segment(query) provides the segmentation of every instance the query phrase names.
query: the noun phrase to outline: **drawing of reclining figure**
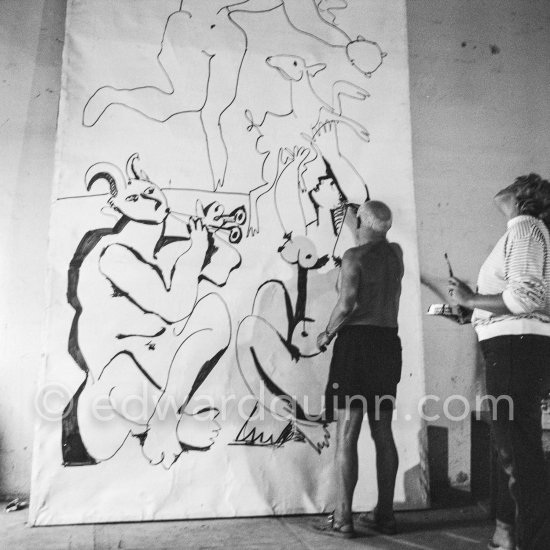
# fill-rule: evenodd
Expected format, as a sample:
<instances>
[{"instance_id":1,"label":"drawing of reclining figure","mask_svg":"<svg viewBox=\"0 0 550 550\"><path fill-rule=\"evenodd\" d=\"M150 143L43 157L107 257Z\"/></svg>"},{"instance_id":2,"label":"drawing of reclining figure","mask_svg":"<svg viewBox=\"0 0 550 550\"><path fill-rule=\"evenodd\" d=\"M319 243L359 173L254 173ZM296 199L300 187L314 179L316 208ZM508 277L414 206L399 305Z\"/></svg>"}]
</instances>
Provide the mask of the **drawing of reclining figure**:
<instances>
[{"instance_id":1,"label":"drawing of reclining figure","mask_svg":"<svg viewBox=\"0 0 550 550\"><path fill-rule=\"evenodd\" d=\"M169 467L184 450L206 450L212 445L220 427L216 420L217 411L213 408L196 412L192 397L215 366L227 347L231 336L230 319L226 305L218 294L208 293L199 299L199 283L203 278L219 286L225 284L232 270L240 265L240 255L232 246L207 230L208 220L199 203L197 216L189 221L188 234L183 237L164 237L165 223L170 213L164 193L144 172L136 170L137 154L129 158L126 178L116 166L109 163L98 163L87 170L86 181L88 191L99 179L109 183L109 205L122 216L114 228L91 231L82 239L70 265L68 295L69 302L76 311L69 339L69 353L86 374L86 378L67 407L63 421L63 456L65 465L91 464L111 458L131 435L138 436L145 456L152 463Z\"/></svg>"}]
</instances>

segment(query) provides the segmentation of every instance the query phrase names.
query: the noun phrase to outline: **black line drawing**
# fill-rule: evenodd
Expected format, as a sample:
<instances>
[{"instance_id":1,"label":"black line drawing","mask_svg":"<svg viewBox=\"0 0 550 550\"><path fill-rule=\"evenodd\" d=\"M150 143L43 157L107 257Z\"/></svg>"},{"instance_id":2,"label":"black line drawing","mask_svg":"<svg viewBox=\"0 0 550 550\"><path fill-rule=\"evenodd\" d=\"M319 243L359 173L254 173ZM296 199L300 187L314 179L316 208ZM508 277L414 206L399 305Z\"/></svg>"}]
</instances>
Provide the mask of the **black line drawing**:
<instances>
[{"instance_id":1,"label":"black line drawing","mask_svg":"<svg viewBox=\"0 0 550 550\"><path fill-rule=\"evenodd\" d=\"M99 230L86 236L73 260L69 295L76 312L71 339L72 355L88 376L69 405L77 411L64 420L64 455L66 463L104 460L116 452L130 434L140 438L145 457L168 468L185 449L208 449L219 429L215 409L200 412L210 418L197 441L182 428L196 435L188 410L195 390L226 350L231 337L229 314L207 320L207 310L227 311L227 306L215 292L197 300L198 283L204 278L221 287L240 264L240 255L232 246L259 230L258 201L270 192L284 243L278 250L285 261L296 266L296 288L290 291L281 280L270 280L259 286L251 313L239 325L236 342L239 368L251 392L266 406L257 393L258 385L277 399L270 412L289 421L279 434L266 434L252 427L248 418L234 444L276 446L296 441L307 442L319 453L328 443L328 433L323 422L309 422L307 407L299 397L299 381L291 379L295 365L306 372L319 352L314 341L320 319L314 301L308 299L308 273L313 270L320 279L328 278L355 230L351 204L368 199L368 186L340 149L339 132L344 126L363 142L370 140L366 127L343 113L343 97L363 101L370 95L360 86L344 79L332 82L332 99L325 101L314 87L314 76L327 67L324 63L309 64L300 55L278 54L267 57L265 62L289 84L290 110L281 114L265 110L256 120L249 108L245 112L249 131L257 130L256 151L263 155L262 184L246 195L249 205L239 204L228 209L218 200L196 201L195 211L169 211L164 193L135 167L136 155L129 158L126 179L115 166L94 165L87 176L88 188L99 178L110 184L110 203L124 215L112 230ZM291 27L331 48L340 48L358 73L368 78L381 66L386 55L376 42L351 37L337 25L337 11L347 9L347 0L181 0L179 9L167 18L157 59L167 83L162 87L147 85L134 88L101 87L92 94L83 109L82 125L93 127L110 107L124 107L158 122L165 122L177 114L198 113L201 120L215 195L221 194L228 163L228 149L224 136L222 118L237 97L240 74L248 47L247 31L232 16L238 13L266 13L280 9ZM113 338L117 346L106 359L90 361L82 350L80 328L85 311L80 299L84 268L97 261L102 282L111 288L111 297L143 313L146 324L129 331L119 331ZM89 454L82 427L93 433L94 424L85 418L78 403L105 395L105 386L114 384L106 394L113 410L117 411L120 387L110 380L111 373L132 372L147 382L154 397L146 417L128 427L128 418L119 412L120 433L104 441L118 440L118 446L103 444ZM163 314L133 297L149 279L163 283L165 293L173 291L178 261L192 266L178 303L181 311ZM200 357L200 369L185 377L184 390L172 390L182 354ZM135 275L129 291L116 278L121 265L146 266L140 276ZM164 237L167 216L189 226L190 237ZM177 421L159 422L161 413L175 394L179 404ZM150 368L149 354L173 358L162 367ZM141 206L156 199L155 212L145 215ZM137 192L126 192L131 186L147 188ZM259 336L250 345L250 333Z\"/></svg>"},{"instance_id":2,"label":"black line drawing","mask_svg":"<svg viewBox=\"0 0 550 550\"><path fill-rule=\"evenodd\" d=\"M256 142L256 149L264 158L262 170L262 178L265 183L250 192L250 208L251 216L249 233L254 234L259 230L258 201L274 187L278 187L288 163L292 158L294 149L306 145L317 155L321 157L344 177L339 178L345 186L341 190L348 199L361 203L369 197L366 184L353 165L341 152L338 137L338 127L344 125L351 129L361 141L369 141L368 131L361 124L342 114L342 100L346 97L362 101L370 96L367 91L351 82L340 80L333 83L332 104L325 102L314 89L311 80L316 74L326 68L325 64L307 65L303 58L295 55L278 55L266 58L266 63L278 71L282 78L289 81L290 111L282 114L267 112L259 123L255 122L253 114L248 109L244 113L249 123L248 131L256 130L259 136ZM304 167L299 176L301 188L304 192L310 190L312 186L308 182L306 164L315 160L311 154L309 161L304 162L308 155L302 156ZM312 222L306 217L306 225Z\"/></svg>"},{"instance_id":3,"label":"black line drawing","mask_svg":"<svg viewBox=\"0 0 550 550\"><path fill-rule=\"evenodd\" d=\"M223 138L221 119L223 114L235 99L239 76L247 45L246 33L231 17L229 8L237 3L226 0L182 0L179 10L169 15L164 30L160 50L157 56L158 63L166 79L166 84L163 88L145 85L140 87L123 89L106 86L98 89L89 99L84 108L82 122L84 126L93 126L108 108L115 105L126 107L156 121L165 122L175 115L185 113L199 113L206 143L214 189L223 185L227 163L227 148Z\"/></svg>"},{"instance_id":4,"label":"black line drawing","mask_svg":"<svg viewBox=\"0 0 550 550\"><path fill-rule=\"evenodd\" d=\"M334 25L335 25L337 15L333 12L336 12L339 10L344 10L348 5L348 0L317 0L316 2L318 7L319 13L326 21Z\"/></svg>"},{"instance_id":5,"label":"black line drawing","mask_svg":"<svg viewBox=\"0 0 550 550\"><path fill-rule=\"evenodd\" d=\"M234 209L228 214L226 214L224 205L217 201L213 202L204 206L203 210L204 214L201 218L204 219L208 228L215 231L227 232L229 242L233 244L237 244L243 239L243 228L246 224L248 215L245 207L242 205ZM192 215L171 211L171 214L178 219L187 222L194 217Z\"/></svg>"},{"instance_id":6,"label":"black line drawing","mask_svg":"<svg viewBox=\"0 0 550 550\"><path fill-rule=\"evenodd\" d=\"M155 121L165 122L177 114L199 113L205 140L214 190L223 185L228 164L228 151L223 134L222 116L235 100L241 69L248 45L248 38L244 29L233 19L232 14L239 12L265 13L278 8L282 8L289 23L296 31L309 35L329 47L344 48L349 62L365 76L369 76L380 67L385 56L379 45L360 36L355 41L333 23L335 10L346 8L347 3L339 0L322 0L316 3L312 0L244 0L231 2L227 0L181 0L179 10L171 14L166 21L157 61L166 80L164 87L148 85L131 88L116 88L110 85L102 86L93 93L83 108L82 125L89 127L95 125L109 107L123 106Z\"/></svg>"},{"instance_id":7,"label":"black line drawing","mask_svg":"<svg viewBox=\"0 0 550 550\"><path fill-rule=\"evenodd\" d=\"M296 429L294 422L290 421L286 422L278 434L270 433L265 433L263 426L260 430L254 424L261 407L260 403L256 402L250 414L237 435L234 441L228 445L240 445L254 447L282 447L287 443L294 441L306 442L300 431Z\"/></svg>"},{"instance_id":8,"label":"black line drawing","mask_svg":"<svg viewBox=\"0 0 550 550\"><path fill-rule=\"evenodd\" d=\"M353 209L356 203L348 200L349 184L354 181L350 178L345 179L349 172L341 170L348 167L347 162L335 163L341 177L337 178L332 167L321 153L321 138L334 143L334 134L330 123L323 126L319 135L311 140L312 148L299 147L293 151L285 150L284 159L280 151L280 164L283 168L272 190L275 211L280 222L283 238L287 240L296 236L306 236L314 243L317 256L331 257L334 262L339 265L343 252L355 243L354 236L356 228L356 221ZM323 162L323 171L314 183L304 183L304 176L307 172L307 165L317 158ZM361 202L367 200L369 194L365 186L353 190L353 197L358 197ZM311 159L314 149L319 152ZM326 151L326 144L323 140L322 148ZM343 178L346 184L340 184Z\"/></svg>"},{"instance_id":9,"label":"black line drawing","mask_svg":"<svg viewBox=\"0 0 550 550\"><path fill-rule=\"evenodd\" d=\"M122 217L113 228L89 231L81 241L69 267L68 301L75 311L69 338L69 353L87 376L65 409L62 428L62 451L65 466L93 464L112 458L130 436L138 437L144 456L152 463L169 468L185 450L205 451L211 447L220 430L216 408L197 409L192 397L212 371L228 347L232 332L229 312L223 299L216 292L198 293L202 280L221 287L242 262L239 252L218 234L224 227L223 210L215 205L206 212L199 201L196 216L187 219L187 227L181 236L165 236L166 219L172 215L164 193L137 165L138 155L134 154L127 160L126 177L116 165L103 162L90 166L85 178L88 191L98 180L109 184L108 204ZM142 396L137 412L128 407L134 396Z\"/></svg>"},{"instance_id":10,"label":"black line drawing","mask_svg":"<svg viewBox=\"0 0 550 550\"><path fill-rule=\"evenodd\" d=\"M233 12L241 11L250 12L267 12L281 7L289 23L296 31L305 34L329 47L344 49L349 63L363 75L369 77L379 68L387 55L376 42L368 40L359 35L355 40L336 24L337 17L336 12L345 10L348 6L348 0L245 0L234 6Z\"/></svg>"},{"instance_id":11,"label":"black line drawing","mask_svg":"<svg viewBox=\"0 0 550 550\"><path fill-rule=\"evenodd\" d=\"M323 395L324 387L313 388L311 383L304 384L305 378L310 382L314 377L307 375L318 368L313 360L320 353L315 340L325 316L322 304L308 303L308 278L311 271L316 272L329 261L328 256L319 257L313 242L305 236L289 237L280 249L281 257L288 263L296 266L296 299L293 304L290 292L282 281L274 279L264 282L257 290L251 314L243 319L239 325L236 338L237 362L242 376L251 394L274 416L288 421L287 429L278 435L260 432L260 426L250 429L247 420L236 437L235 444L244 444L252 446L279 446L290 441L307 441L318 454L329 445L329 433L322 414L323 410L310 411L308 405L310 396ZM325 285L334 289L334 269L324 280Z\"/></svg>"}]
</instances>

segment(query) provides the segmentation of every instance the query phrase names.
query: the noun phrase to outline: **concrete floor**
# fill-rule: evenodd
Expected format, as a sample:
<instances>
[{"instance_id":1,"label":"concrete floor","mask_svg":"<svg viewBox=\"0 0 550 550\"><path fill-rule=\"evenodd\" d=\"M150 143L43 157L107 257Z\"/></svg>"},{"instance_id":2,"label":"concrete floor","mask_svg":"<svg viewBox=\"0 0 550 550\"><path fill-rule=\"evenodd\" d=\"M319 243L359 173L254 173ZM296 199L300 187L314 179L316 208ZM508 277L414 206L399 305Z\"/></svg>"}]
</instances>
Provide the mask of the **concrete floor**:
<instances>
[{"instance_id":1,"label":"concrete floor","mask_svg":"<svg viewBox=\"0 0 550 550\"><path fill-rule=\"evenodd\" d=\"M319 535L310 526L321 519L317 516L306 516L161 522L86 525L30 528L26 524L27 514L26 510L10 513L0 513L0 550L39 550L90 549L99 550L122 549L126 550L211 549L303 549L312 550L316 549L339 550L364 548L386 550L461 550L486 548L491 531L491 523L487 519L487 512L481 506L469 506L464 508L398 513L397 518L401 532L392 538L371 532L359 532L359 537L352 540L345 540Z\"/></svg>"}]
</instances>

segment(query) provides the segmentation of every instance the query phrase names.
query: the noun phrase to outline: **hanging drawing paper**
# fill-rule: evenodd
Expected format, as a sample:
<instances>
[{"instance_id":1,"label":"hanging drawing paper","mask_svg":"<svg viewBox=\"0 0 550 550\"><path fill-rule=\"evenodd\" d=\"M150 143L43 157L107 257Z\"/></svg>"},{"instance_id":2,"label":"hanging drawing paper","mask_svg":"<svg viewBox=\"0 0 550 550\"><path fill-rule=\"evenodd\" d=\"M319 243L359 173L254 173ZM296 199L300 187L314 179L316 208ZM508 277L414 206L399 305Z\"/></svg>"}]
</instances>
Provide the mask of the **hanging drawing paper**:
<instances>
[{"instance_id":1,"label":"hanging drawing paper","mask_svg":"<svg viewBox=\"0 0 550 550\"><path fill-rule=\"evenodd\" d=\"M30 521L38 524L314 513L331 509L334 496L334 425L325 396L331 350L319 350L316 336L324 330L337 297L336 283L343 252L355 244L356 207L370 197L387 202L395 213L391 237L406 251L400 332L404 348L403 378L399 386L394 426L401 461L395 500L406 507L426 504L423 432L418 407L423 391L416 229L411 161L405 2L381 0L71 0L68 4L49 247L49 298L46 359L37 400L37 422ZM373 449L365 426L359 449L363 466L355 500L356 509L371 507L376 497Z\"/></svg>"}]
</instances>

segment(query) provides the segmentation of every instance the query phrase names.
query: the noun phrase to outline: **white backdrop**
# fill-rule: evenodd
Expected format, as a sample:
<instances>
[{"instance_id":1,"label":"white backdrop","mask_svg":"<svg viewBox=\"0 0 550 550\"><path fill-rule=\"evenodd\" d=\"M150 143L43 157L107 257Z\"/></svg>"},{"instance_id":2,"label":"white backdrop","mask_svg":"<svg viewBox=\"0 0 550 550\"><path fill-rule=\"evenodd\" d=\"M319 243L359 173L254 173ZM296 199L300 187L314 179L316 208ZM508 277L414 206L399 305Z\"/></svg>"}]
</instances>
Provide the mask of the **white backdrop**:
<instances>
[{"instance_id":1,"label":"white backdrop","mask_svg":"<svg viewBox=\"0 0 550 550\"><path fill-rule=\"evenodd\" d=\"M348 205L370 197L388 202L396 217L390 237L404 247L406 268L400 322L405 358L394 425L400 460L395 502L409 507L426 504L423 431L417 408L423 389L418 267L410 137L405 2L400 0L247 0L138 0L72 0L68 7L49 254L50 303L45 370L37 402L38 412L31 501L31 522L41 524L321 512L332 508L333 425L323 421L323 396L331 354L315 349L315 337L325 327L336 298L334 287L343 250L353 244L354 219ZM354 506L365 510L376 501L373 448L366 428L360 439L361 471Z\"/></svg>"}]
</instances>

